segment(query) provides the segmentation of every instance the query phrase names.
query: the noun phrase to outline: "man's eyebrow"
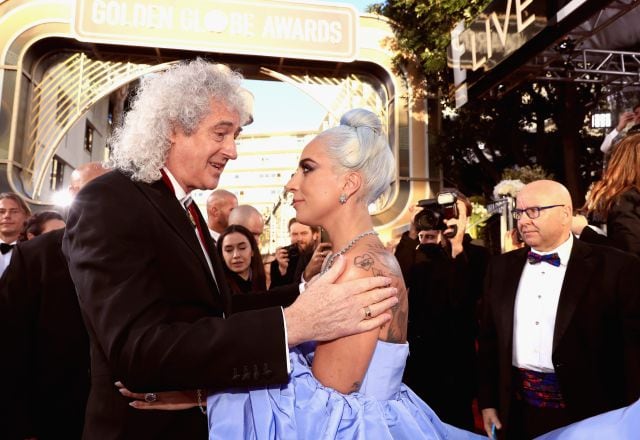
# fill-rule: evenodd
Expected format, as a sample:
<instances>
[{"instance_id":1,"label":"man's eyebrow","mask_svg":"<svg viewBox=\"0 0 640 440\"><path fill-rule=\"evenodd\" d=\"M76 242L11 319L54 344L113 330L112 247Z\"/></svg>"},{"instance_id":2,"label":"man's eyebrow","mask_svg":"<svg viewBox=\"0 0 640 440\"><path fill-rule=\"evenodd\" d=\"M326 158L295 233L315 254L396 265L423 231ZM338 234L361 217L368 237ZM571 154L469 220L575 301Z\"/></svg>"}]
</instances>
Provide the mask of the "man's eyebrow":
<instances>
[{"instance_id":1,"label":"man's eyebrow","mask_svg":"<svg viewBox=\"0 0 640 440\"><path fill-rule=\"evenodd\" d=\"M213 128L215 129L225 127L232 126L234 125L233 122L229 121L221 121L217 123L216 123Z\"/></svg>"}]
</instances>

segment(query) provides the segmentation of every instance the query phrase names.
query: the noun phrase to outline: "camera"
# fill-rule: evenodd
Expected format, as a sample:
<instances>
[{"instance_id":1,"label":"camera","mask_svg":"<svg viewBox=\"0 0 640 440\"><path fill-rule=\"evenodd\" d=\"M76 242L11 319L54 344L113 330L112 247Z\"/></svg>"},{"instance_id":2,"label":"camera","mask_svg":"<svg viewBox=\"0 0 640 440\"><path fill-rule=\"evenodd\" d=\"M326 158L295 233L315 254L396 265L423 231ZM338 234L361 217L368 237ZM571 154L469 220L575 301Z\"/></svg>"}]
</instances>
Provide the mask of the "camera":
<instances>
[{"instance_id":1,"label":"camera","mask_svg":"<svg viewBox=\"0 0 640 440\"><path fill-rule=\"evenodd\" d=\"M289 259L293 259L298 257L300 253L299 249L297 244L291 244L287 246L282 247L287 251L288 257Z\"/></svg>"},{"instance_id":2,"label":"camera","mask_svg":"<svg viewBox=\"0 0 640 440\"><path fill-rule=\"evenodd\" d=\"M455 193L451 192L440 192L435 199L424 199L419 201L417 206L424 208L416 216L414 220L415 226L418 231L423 230L445 230L448 228L444 221L453 218L458 218L459 215L457 207L457 197ZM446 234L453 236L457 232L455 227L453 234Z\"/></svg>"}]
</instances>

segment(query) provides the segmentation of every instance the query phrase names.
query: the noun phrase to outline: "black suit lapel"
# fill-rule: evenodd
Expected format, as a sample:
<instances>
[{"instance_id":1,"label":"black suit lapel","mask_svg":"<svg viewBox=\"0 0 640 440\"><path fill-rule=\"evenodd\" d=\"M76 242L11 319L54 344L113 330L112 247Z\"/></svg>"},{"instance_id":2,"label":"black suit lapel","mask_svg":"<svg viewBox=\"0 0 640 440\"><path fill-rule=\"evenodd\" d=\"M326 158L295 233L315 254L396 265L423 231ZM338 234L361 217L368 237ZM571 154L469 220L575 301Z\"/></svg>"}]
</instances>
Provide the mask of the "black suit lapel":
<instances>
[{"instance_id":1,"label":"black suit lapel","mask_svg":"<svg viewBox=\"0 0 640 440\"><path fill-rule=\"evenodd\" d=\"M228 317L231 312L230 305L231 307L231 294L228 288L223 266L218 254L216 241L211 236L206 228L206 223L197 205L193 205L195 206L200 225L203 225L203 234L205 237L206 244L209 251L208 253L211 261L214 274L218 286L218 290L225 301L225 312Z\"/></svg>"},{"instance_id":2,"label":"black suit lapel","mask_svg":"<svg viewBox=\"0 0 640 440\"><path fill-rule=\"evenodd\" d=\"M156 209L161 217L165 219L168 224L184 241L198 259L203 268L209 276L211 284L215 290L215 284L211 276L208 264L203 253L193 225L189 219L185 211L175 196L167 186L161 180L153 183L151 185L134 183L141 191Z\"/></svg>"},{"instance_id":3,"label":"black suit lapel","mask_svg":"<svg viewBox=\"0 0 640 440\"><path fill-rule=\"evenodd\" d=\"M504 337L503 340L507 342L508 347L504 347L511 353L513 344L513 337L515 301L520 280L524 265L526 262L526 256L529 248L524 248L512 252L512 255L506 261L505 267L504 282L502 287L503 297L500 302L501 308L499 315L501 316L499 328Z\"/></svg>"},{"instance_id":4,"label":"black suit lapel","mask_svg":"<svg viewBox=\"0 0 640 440\"><path fill-rule=\"evenodd\" d=\"M585 244L574 238L573 245L562 286L557 310L553 340L553 351L554 351L569 325L580 299L587 290L590 279L590 274L596 273L597 269L590 257L591 249Z\"/></svg>"}]
</instances>

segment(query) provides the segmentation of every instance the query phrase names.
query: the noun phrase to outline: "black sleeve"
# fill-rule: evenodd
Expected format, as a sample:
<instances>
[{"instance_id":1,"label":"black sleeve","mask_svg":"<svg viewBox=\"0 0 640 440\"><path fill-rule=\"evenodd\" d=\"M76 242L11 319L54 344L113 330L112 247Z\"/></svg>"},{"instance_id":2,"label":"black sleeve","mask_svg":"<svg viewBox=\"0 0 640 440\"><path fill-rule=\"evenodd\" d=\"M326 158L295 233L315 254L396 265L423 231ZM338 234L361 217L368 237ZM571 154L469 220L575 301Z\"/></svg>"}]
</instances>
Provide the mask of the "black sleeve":
<instances>
[{"instance_id":1,"label":"black sleeve","mask_svg":"<svg viewBox=\"0 0 640 440\"><path fill-rule=\"evenodd\" d=\"M494 264L490 262L487 270L487 274L485 278L484 289L482 300L482 312L480 324L478 361L478 403L480 409L491 408L499 408L499 361L498 344L496 328L496 321L493 315L492 302L494 291L494 279L493 275L497 270Z\"/></svg>"},{"instance_id":2,"label":"black sleeve","mask_svg":"<svg viewBox=\"0 0 640 440\"><path fill-rule=\"evenodd\" d=\"M261 309L269 307L278 306L286 307L292 304L296 299L299 293L299 283L290 284L281 286L270 289L266 292L250 293L239 295L232 295L232 313L237 313L245 311Z\"/></svg>"},{"instance_id":3,"label":"black sleeve","mask_svg":"<svg viewBox=\"0 0 640 440\"><path fill-rule=\"evenodd\" d=\"M407 230L402 235L395 251L395 256L400 266L404 278L405 284L409 284L410 272L416 257L416 249L419 244L419 240L410 238Z\"/></svg>"},{"instance_id":4,"label":"black sleeve","mask_svg":"<svg viewBox=\"0 0 640 440\"><path fill-rule=\"evenodd\" d=\"M640 193L632 189L621 195L620 199L616 203L608 215L607 224L607 234L613 246L624 251L640 256Z\"/></svg>"},{"instance_id":5,"label":"black sleeve","mask_svg":"<svg viewBox=\"0 0 640 440\"><path fill-rule=\"evenodd\" d=\"M30 284L38 282L37 272L30 278L23 258L20 245L13 248L10 263L0 280L0 336L2 344L3 359L0 363L1 377L6 379L3 388L3 396L0 406L0 432L8 433L7 438L28 438L35 434L31 417L42 409L31 403L33 399L41 390L34 390L33 372L36 325L40 301L35 288Z\"/></svg>"}]
</instances>

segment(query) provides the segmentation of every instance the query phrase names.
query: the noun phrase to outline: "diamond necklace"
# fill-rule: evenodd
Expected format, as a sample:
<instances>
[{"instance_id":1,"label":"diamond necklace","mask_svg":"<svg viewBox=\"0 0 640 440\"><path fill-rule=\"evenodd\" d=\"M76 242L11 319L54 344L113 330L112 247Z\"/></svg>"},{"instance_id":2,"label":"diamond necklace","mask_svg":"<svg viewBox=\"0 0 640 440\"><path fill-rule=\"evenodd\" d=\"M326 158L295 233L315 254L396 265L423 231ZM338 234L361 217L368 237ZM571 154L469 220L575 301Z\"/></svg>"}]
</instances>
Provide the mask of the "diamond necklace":
<instances>
[{"instance_id":1,"label":"diamond necklace","mask_svg":"<svg viewBox=\"0 0 640 440\"><path fill-rule=\"evenodd\" d=\"M338 256L343 255L347 252L360 240L366 236L371 235L379 235L375 230L369 230L358 235L354 238L345 246L338 251L329 255L323 265L321 272L322 275L329 270L332 266L335 260Z\"/></svg>"}]
</instances>

